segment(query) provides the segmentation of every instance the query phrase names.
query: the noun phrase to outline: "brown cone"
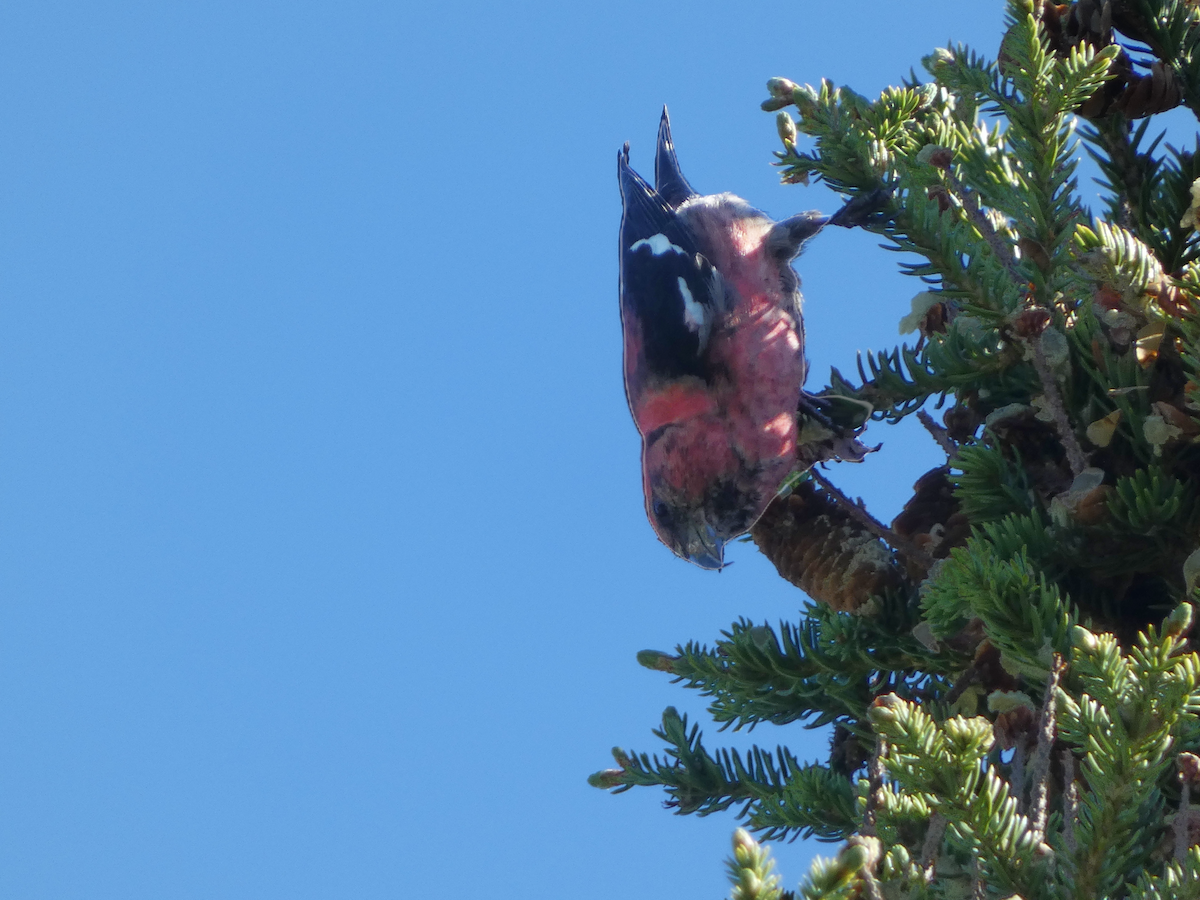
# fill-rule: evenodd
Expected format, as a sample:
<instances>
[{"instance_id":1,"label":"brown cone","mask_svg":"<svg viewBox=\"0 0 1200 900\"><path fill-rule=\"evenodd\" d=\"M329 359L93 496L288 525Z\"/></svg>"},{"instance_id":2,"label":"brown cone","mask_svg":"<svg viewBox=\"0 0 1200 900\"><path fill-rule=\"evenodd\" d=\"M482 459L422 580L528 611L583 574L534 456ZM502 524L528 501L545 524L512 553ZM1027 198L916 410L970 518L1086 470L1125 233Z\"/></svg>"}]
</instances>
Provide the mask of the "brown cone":
<instances>
[{"instance_id":1,"label":"brown cone","mask_svg":"<svg viewBox=\"0 0 1200 900\"><path fill-rule=\"evenodd\" d=\"M804 481L788 496L774 501L751 531L752 537L783 578L805 591L811 598L838 611L854 612L871 597L902 583L902 573L893 555L884 543L869 532L809 481Z\"/></svg>"}]
</instances>

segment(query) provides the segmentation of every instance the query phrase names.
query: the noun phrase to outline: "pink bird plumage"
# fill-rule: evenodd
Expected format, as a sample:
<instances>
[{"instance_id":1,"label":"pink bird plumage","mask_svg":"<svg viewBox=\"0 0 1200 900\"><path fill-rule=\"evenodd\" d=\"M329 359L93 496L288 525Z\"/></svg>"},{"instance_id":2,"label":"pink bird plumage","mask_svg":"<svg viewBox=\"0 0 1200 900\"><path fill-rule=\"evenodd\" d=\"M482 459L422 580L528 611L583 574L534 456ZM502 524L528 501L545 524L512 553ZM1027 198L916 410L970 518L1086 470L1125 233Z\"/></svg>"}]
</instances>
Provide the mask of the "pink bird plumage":
<instances>
[{"instance_id":1,"label":"pink bird plumage","mask_svg":"<svg viewBox=\"0 0 1200 900\"><path fill-rule=\"evenodd\" d=\"M658 135L654 188L630 168L627 145L617 158L623 204L620 290L626 394L642 441L642 471L647 515L658 537L676 554L704 568L719 569L724 565L724 543L750 529L796 465L797 419L806 372L799 280L790 264L804 243L831 220L817 213L805 213L777 223L733 194L698 195L681 174L671 138L669 118L664 108Z\"/></svg>"}]
</instances>

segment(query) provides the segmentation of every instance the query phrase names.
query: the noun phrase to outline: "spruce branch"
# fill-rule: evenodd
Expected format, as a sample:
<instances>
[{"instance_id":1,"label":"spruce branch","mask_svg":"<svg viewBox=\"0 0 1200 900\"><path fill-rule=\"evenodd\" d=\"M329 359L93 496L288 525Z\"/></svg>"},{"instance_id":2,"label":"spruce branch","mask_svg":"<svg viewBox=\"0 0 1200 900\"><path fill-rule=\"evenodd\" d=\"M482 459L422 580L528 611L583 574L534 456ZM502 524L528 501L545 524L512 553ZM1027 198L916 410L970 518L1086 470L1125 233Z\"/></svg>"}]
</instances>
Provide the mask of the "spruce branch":
<instances>
[{"instance_id":1,"label":"spruce branch","mask_svg":"<svg viewBox=\"0 0 1200 900\"><path fill-rule=\"evenodd\" d=\"M961 205L969 221L990 248L1004 269L1015 283L1022 283L1024 279L1018 265L1011 245L1000 236L985 213L981 208L978 195L965 186L953 172L947 170L945 177L950 189L959 199Z\"/></svg>"},{"instance_id":2,"label":"spruce branch","mask_svg":"<svg viewBox=\"0 0 1200 900\"><path fill-rule=\"evenodd\" d=\"M1185 862L1190 839L1191 812L1190 805L1191 779L1181 776L1181 788L1179 805L1173 826L1174 838L1174 857L1177 862Z\"/></svg>"},{"instance_id":3,"label":"spruce branch","mask_svg":"<svg viewBox=\"0 0 1200 900\"><path fill-rule=\"evenodd\" d=\"M1039 715L1037 743L1032 763L1033 789L1031 800L1031 828L1036 841L1044 844L1048 810L1051 750L1055 739L1057 695L1061 678L1067 665L1061 655L1055 654Z\"/></svg>"},{"instance_id":4,"label":"spruce branch","mask_svg":"<svg viewBox=\"0 0 1200 900\"><path fill-rule=\"evenodd\" d=\"M1026 744L1023 740L1018 742L1013 749L1013 756L1010 766L1010 787L1012 794L1017 800L1018 808L1023 812L1027 812L1028 808L1024 800L1026 789L1026 783L1028 767L1028 752Z\"/></svg>"},{"instance_id":5,"label":"spruce branch","mask_svg":"<svg viewBox=\"0 0 1200 900\"><path fill-rule=\"evenodd\" d=\"M985 718L956 716L940 723L911 703L883 696L872 707L872 722L889 743L886 770L899 789L926 797L934 809L946 816L951 827L946 831L961 851L978 857L991 885L1032 898L1045 895L1044 869L1028 819L1020 813L1008 785L986 761L995 742L991 724Z\"/></svg>"},{"instance_id":6,"label":"spruce branch","mask_svg":"<svg viewBox=\"0 0 1200 900\"><path fill-rule=\"evenodd\" d=\"M948 458L953 458L958 451L958 446L950 437L947 429L937 423L928 412L922 409L917 411L917 418L926 429L934 440L946 453Z\"/></svg>"},{"instance_id":7,"label":"spruce branch","mask_svg":"<svg viewBox=\"0 0 1200 900\"><path fill-rule=\"evenodd\" d=\"M937 862L948 822L944 814L936 811L930 818L928 828L922 846L920 864L924 870L926 883L931 883L935 877Z\"/></svg>"},{"instance_id":8,"label":"spruce branch","mask_svg":"<svg viewBox=\"0 0 1200 900\"><path fill-rule=\"evenodd\" d=\"M832 498L850 517L867 531L926 569L933 565L933 559L929 554L881 523L868 512L863 501L859 498L853 501L831 482L819 471L815 469L810 472L812 478L821 486L826 495Z\"/></svg>"},{"instance_id":9,"label":"spruce branch","mask_svg":"<svg viewBox=\"0 0 1200 900\"><path fill-rule=\"evenodd\" d=\"M1194 815L1190 809L1190 796L1192 784L1200 783L1200 756L1189 752L1181 752L1177 761L1181 791L1179 807L1174 824L1174 854L1176 861L1185 864L1191 840L1191 827Z\"/></svg>"},{"instance_id":10,"label":"spruce branch","mask_svg":"<svg viewBox=\"0 0 1200 900\"><path fill-rule=\"evenodd\" d=\"M833 860L818 857L814 860L807 876L800 886L798 894L805 900L854 900L860 896L863 870L875 863L877 855L872 853L873 848L868 841L858 840L846 844Z\"/></svg>"},{"instance_id":11,"label":"spruce branch","mask_svg":"<svg viewBox=\"0 0 1200 900\"><path fill-rule=\"evenodd\" d=\"M664 711L662 726L653 733L667 744L664 757L614 748L613 755L619 767L598 772L588 778L591 785L621 793L637 786L663 786L670 799L665 804L679 814L704 816L738 807L735 815L770 840L812 836L822 841L843 840L851 834L856 821L853 790L847 778L821 765L803 765L786 748L778 747L774 752L755 746L744 754L724 748L711 752L704 747L698 725L692 725L672 707Z\"/></svg>"},{"instance_id":12,"label":"spruce branch","mask_svg":"<svg viewBox=\"0 0 1200 900\"><path fill-rule=\"evenodd\" d=\"M862 871L862 877L866 894L868 900L884 900L884 898L877 881L873 873L869 867L865 867Z\"/></svg>"},{"instance_id":13,"label":"spruce branch","mask_svg":"<svg viewBox=\"0 0 1200 900\"><path fill-rule=\"evenodd\" d=\"M1075 833L1078 849L1071 857L1071 873L1080 896L1108 895L1127 879L1133 860L1143 858L1166 834L1164 785L1177 761L1171 751L1185 715L1194 717L1200 688L1200 658L1184 649L1193 614L1190 604L1183 604L1157 628L1152 627L1138 636L1128 653L1124 653L1113 636L1076 628L1071 666L1073 689L1060 692L1060 734L1067 745L1086 748L1082 761L1083 788L1079 797L1079 818Z\"/></svg>"},{"instance_id":14,"label":"spruce branch","mask_svg":"<svg viewBox=\"0 0 1200 900\"><path fill-rule=\"evenodd\" d=\"M1141 146L1151 121L1147 118L1134 130L1126 116L1118 112L1093 121L1080 132L1088 145L1087 151L1100 167L1106 179L1101 184L1111 192L1108 198L1110 215L1116 224L1137 234L1145 239L1154 186L1158 178L1158 164L1152 156L1164 133L1143 150Z\"/></svg>"},{"instance_id":15,"label":"spruce branch","mask_svg":"<svg viewBox=\"0 0 1200 900\"><path fill-rule=\"evenodd\" d=\"M739 828L733 834L733 854L727 861L728 876L733 886L730 896L731 900L781 900L780 878L774 874L774 863L768 850L764 848L744 829Z\"/></svg>"},{"instance_id":16,"label":"spruce branch","mask_svg":"<svg viewBox=\"0 0 1200 900\"><path fill-rule=\"evenodd\" d=\"M907 603L884 602L871 616L840 614L822 605L813 606L800 624L780 623L778 630L742 619L732 624L713 648L693 642L676 648L675 654L643 650L637 657L642 666L671 674L685 686L713 699L708 711L723 728L753 728L762 723L781 725L799 721L812 728L834 723L862 740L872 738L864 721L868 705L880 691L915 697L923 690L943 691L942 673L958 669L958 656L952 648L928 649L912 633L917 621Z\"/></svg>"},{"instance_id":17,"label":"spruce branch","mask_svg":"<svg viewBox=\"0 0 1200 900\"><path fill-rule=\"evenodd\" d=\"M1039 681L1049 677L1050 652L1068 652L1077 614L1056 585L1032 564L1024 547L1018 545L1012 557L1004 558L987 538L987 531L977 534L962 548L956 548L926 585L922 603L935 635L948 638L959 632L971 618L979 619L989 640L1000 652L1006 669Z\"/></svg>"},{"instance_id":18,"label":"spruce branch","mask_svg":"<svg viewBox=\"0 0 1200 900\"><path fill-rule=\"evenodd\" d=\"M884 766L883 761L886 757L887 747L886 740L879 735L876 739L875 748L868 763L868 778L866 804L863 815L863 823L860 833L872 837L876 835L876 816L881 802L881 798L884 786Z\"/></svg>"},{"instance_id":19,"label":"spruce branch","mask_svg":"<svg viewBox=\"0 0 1200 900\"><path fill-rule=\"evenodd\" d=\"M1064 406L1063 399L1054 373L1046 357L1041 340L1032 340L1028 342L1032 353L1034 367L1042 384L1047 408L1052 418L1052 422L1062 442L1072 474L1077 477L1087 466L1087 460L1082 450Z\"/></svg>"},{"instance_id":20,"label":"spruce branch","mask_svg":"<svg viewBox=\"0 0 1200 900\"><path fill-rule=\"evenodd\" d=\"M1071 748L1063 748L1061 755L1063 778L1063 845L1072 856L1078 852L1078 844L1075 837L1075 829L1078 816L1078 790L1075 778L1075 758Z\"/></svg>"},{"instance_id":21,"label":"spruce branch","mask_svg":"<svg viewBox=\"0 0 1200 900\"><path fill-rule=\"evenodd\" d=\"M972 866L971 896L972 900L986 900L987 894L987 882L985 879L985 871L983 861L981 857L975 857Z\"/></svg>"}]
</instances>

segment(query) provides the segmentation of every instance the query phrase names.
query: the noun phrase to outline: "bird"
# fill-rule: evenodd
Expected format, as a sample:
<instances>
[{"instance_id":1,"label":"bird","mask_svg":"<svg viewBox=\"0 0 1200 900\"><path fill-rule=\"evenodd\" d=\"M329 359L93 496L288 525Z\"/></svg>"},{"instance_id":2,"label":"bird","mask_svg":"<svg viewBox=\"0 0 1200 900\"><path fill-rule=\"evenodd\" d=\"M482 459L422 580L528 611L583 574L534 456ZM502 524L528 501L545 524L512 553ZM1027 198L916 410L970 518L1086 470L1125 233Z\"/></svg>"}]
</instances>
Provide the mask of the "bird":
<instances>
[{"instance_id":1,"label":"bird","mask_svg":"<svg viewBox=\"0 0 1200 900\"><path fill-rule=\"evenodd\" d=\"M623 209L620 230L620 309L622 325L624 385L631 413L641 438L641 465L646 514L659 540L680 557L704 569L723 569L725 544L751 529L797 465L798 416L807 368L800 282L791 264L808 241L835 218L811 210L777 222L732 193L699 195L681 172L665 105L658 130L653 187L631 168L628 142L618 153L618 177Z\"/></svg>"}]
</instances>

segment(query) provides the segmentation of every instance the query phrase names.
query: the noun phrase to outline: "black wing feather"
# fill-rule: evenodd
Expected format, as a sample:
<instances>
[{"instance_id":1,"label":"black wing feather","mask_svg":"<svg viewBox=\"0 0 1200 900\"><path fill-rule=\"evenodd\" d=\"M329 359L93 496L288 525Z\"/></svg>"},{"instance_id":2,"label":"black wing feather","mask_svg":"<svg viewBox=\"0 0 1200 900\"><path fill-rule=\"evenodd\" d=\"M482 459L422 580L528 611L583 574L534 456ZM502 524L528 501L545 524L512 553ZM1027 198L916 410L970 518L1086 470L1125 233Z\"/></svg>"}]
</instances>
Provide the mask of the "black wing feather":
<instances>
[{"instance_id":1,"label":"black wing feather","mask_svg":"<svg viewBox=\"0 0 1200 900\"><path fill-rule=\"evenodd\" d=\"M701 256L689 257L675 252L654 256L649 247L644 245L632 254L626 254L626 274L622 294L622 312L636 317L641 329L645 374L665 378L674 378L691 375L710 381L712 373L705 352L712 324L711 303L706 301L714 282L712 266ZM689 298L708 320L699 322L694 312L690 319L680 283L681 279L688 291Z\"/></svg>"},{"instance_id":2,"label":"black wing feather","mask_svg":"<svg viewBox=\"0 0 1200 900\"><path fill-rule=\"evenodd\" d=\"M649 238L656 234L664 234L673 244L693 253L699 252L695 239L690 230L663 199L661 195L630 167L628 160L628 144L618 155L618 172L623 205L623 215L621 227L623 250L638 240Z\"/></svg>"},{"instance_id":3,"label":"black wing feather","mask_svg":"<svg viewBox=\"0 0 1200 900\"><path fill-rule=\"evenodd\" d=\"M694 236L660 195L629 167L626 153L619 154L619 171L624 210L621 228L621 311L626 326L635 321L640 331L642 352L637 375L639 382L647 377L674 378L692 374L709 382L713 374L704 354L709 334L722 306L723 292L721 278L709 261L698 250Z\"/></svg>"},{"instance_id":4,"label":"black wing feather","mask_svg":"<svg viewBox=\"0 0 1200 900\"><path fill-rule=\"evenodd\" d=\"M664 201L672 208L676 208L686 200L697 195L681 172L671 134L670 122L667 109L664 104L658 135L655 166L655 182L657 191Z\"/></svg>"}]
</instances>

